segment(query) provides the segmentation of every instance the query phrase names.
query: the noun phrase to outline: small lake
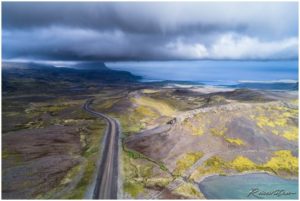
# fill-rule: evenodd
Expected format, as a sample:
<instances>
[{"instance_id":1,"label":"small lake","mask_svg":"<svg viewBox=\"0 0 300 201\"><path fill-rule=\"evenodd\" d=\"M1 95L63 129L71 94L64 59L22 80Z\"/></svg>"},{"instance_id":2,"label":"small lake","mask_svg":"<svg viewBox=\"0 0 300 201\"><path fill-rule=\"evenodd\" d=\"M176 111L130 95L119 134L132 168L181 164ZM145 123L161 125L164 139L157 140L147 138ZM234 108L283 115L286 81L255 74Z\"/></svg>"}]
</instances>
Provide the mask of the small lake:
<instances>
[{"instance_id":1,"label":"small lake","mask_svg":"<svg viewBox=\"0 0 300 201\"><path fill-rule=\"evenodd\" d=\"M293 180L285 179L267 174L263 173L255 173L251 174L229 176L212 176L205 179L199 184L200 189L207 199L298 199L298 180Z\"/></svg>"}]
</instances>

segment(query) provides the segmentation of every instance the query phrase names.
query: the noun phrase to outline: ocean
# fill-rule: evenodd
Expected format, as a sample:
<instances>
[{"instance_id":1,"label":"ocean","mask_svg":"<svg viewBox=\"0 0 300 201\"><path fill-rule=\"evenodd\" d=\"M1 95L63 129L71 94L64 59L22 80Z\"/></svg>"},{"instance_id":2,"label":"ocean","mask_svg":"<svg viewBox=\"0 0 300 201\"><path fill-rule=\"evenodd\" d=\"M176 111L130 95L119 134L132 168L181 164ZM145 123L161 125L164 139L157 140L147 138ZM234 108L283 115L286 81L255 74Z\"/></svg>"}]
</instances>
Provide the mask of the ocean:
<instances>
[{"instance_id":1,"label":"ocean","mask_svg":"<svg viewBox=\"0 0 300 201\"><path fill-rule=\"evenodd\" d=\"M178 61L132 62L110 62L106 63L107 67L116 70L121 70L128 71L136 75L142 76L142 81L145 82L170 81L187 81L210 85L226 85L251 84L252 85L256 83L266 84L271 83L282 83L287 84L294 83L294 84L298 82L298 61L294 60L290 61L224 61L202 60L200 61Z\"/></svg>"}]
</instances>

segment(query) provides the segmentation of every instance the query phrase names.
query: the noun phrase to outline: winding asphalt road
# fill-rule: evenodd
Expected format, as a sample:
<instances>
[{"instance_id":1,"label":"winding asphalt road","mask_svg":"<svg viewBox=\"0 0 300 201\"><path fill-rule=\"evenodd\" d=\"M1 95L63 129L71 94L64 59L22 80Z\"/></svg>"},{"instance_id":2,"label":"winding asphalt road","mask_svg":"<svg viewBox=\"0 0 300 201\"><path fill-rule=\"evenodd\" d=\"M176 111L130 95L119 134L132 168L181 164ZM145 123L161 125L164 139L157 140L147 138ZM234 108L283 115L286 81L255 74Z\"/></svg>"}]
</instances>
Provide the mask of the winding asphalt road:
<instances>
[{"instance_id":1,"label":"winding asphalt road","mask_svg":"<svg viewBox=\"0 0 300 201\"><path fill-rule=\"evenodd\" d=\"M90 108L90 104L94 101L91 99L84 104L84 110L93 115L102 118L106 121L107 125L106 134L104 140L105 140L104 145L101 162L97 171L97 177L94 189L92 199L117 199L118 189L118 178L119 170L118 172L119 166L118 162L119 146L118 144L119 140L119 136L120 130L118 122L114 119L102 113L94 111Z\"/></svg>"}]
</instances>

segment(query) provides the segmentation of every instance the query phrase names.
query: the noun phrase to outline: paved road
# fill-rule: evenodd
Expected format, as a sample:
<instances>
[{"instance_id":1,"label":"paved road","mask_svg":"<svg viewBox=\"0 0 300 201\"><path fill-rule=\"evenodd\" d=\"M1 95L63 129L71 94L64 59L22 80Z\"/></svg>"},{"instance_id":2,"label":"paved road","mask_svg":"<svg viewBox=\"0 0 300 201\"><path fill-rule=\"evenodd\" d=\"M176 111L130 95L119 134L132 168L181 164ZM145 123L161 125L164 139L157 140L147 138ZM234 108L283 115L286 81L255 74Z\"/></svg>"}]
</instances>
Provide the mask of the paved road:
<instances>
[{"instance_id":1,"label":"paved road","mask_svg":"<svg viewBox=\"0 0 300 201\"><path fill-rule=\"evenodd\" d=\"M84 110L95 116L105 119L107 123L106 135L104 139L105 140L103 152L101 161L99 167L95 186L93 194L93 199L117 199L118 189L118 173L119 175L118 168L118 154L119 148L118 144L119 140L119 134L120 130L118 122L114 119L104 114L95 111L90 108L90 104L94 101L89 99L84 106Z\"/></svg>"}]
</instances>

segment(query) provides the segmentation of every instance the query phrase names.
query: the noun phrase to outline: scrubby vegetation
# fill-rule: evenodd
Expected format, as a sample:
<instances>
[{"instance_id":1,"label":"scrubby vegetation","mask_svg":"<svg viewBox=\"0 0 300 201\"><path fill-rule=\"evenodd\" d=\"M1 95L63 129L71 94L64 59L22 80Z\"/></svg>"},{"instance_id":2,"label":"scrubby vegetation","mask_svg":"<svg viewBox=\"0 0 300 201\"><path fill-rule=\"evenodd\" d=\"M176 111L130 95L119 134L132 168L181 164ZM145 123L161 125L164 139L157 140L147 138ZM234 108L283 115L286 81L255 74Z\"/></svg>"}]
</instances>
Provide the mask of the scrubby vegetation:
<instances>
[{"instance_id":1,"label":"scrubby vegetation","mask_svg":"<svg viewBox=\"0 0 300 201\"><path fill-rule=\"evenodd\" d=\"M152 99L152 98L142 96L140 97L136 97L130 98L131 107L124 110L124 112L117 113L113 113L114 116L119 119L122 126L123 134L128 135L136 134L149 126L159 123L161 124L170 120L171 116L175 114L175 110L165 102ZM159 118L160 122L156 122Z\"/></svg>"},{"instance_id":2,"label":"scrubby vegetation","mask_svg":"<svg viewBox=\"0 0 300 201\"><path fill-rule=\"evenodd\" d=\"M228 152L232 152L233 156L224 154L224 158L216 155L207 160L191 174L189 179L196 180L206 175L217 174L225 175L245 172L250 171L265 171L282 176L294 176L299 174L293 170L289 172L282 167L280 171L275 165L271 165L270 161L274 161L275 155L271 158L266 159L262 153L258 152L258 160L253 160L252 151L247 152L247 150L259 150L263 145L268 155L273 149L273 137L271 133L282 137L285 144L285 140L296 141L298 137L297 118L298 110L289 108L280 103L269 102L265 104L263 102L271 100L264 99L247 101L247 96L241 105L238 98L233 98L228 101L228 97L222 99L222 95L212 96L210 101L207 100L208 95L204 97L200 95L198 97L194 96L187 96L185 102L200 100L198 104L204 107L210 107L197 114L193 113L187 119L174 126L179 129L169 132L168 135L162 137L157 135L156 139L162 139L166 138L166 142L174 143L174 138L179 137L186 137L193 147L196 144L203 146L205 151ZM184 149L179 153L182 153L176 163L172 173L176 177L181 177L185 171L194 164L197 160L201 159L202 155L196 156ZM176 105L172 101L184 100L183 94L190 93L183 90L179 90L173 93L158 91L143 94L154 100L163 100L177 109ZM148 153L151 151L151 143L155 142L153 135L151 138L144 138L152 141L147 144L146 141L137 140L137 144L141 142L138 147ZM182 189L177 188L184 193L171 192L181 197L185 197L184 192L192 193L186 188ZM203 141L210 143L215 142L219 145L215 149L208 145L206 146ZM172 158L175 157L170 153L167 157ZM298 160L296 156L290 161ZM281 163L290 164L286 160ZM286 147L279 145L278 149ZM225 107L219 106L223 104L227 104ZM182 109L180 104L178 111ZM186 104L184 108L189 108ZM243 155L244 150L247 154ZM240 92L241 94L246 92Z\"/></svg>"},{"instance_id":3,"label":"scrubby vegetation","mask_svg":"<svg viewBox=\"0 0 300 201\"><path fill-rule=\"evenodd\" d=\"M298 117L298 109L294 109L282 106L272 106L268 107L259 107L255 110L257 110L257 114L253 115L251 115L251 118L255 120L258 127L264 130L266 130L271 129L271 133L282 137L286 139L291 141L295 141L298 140L298 127L294 120L299 118Z\"/></svg>"},{"instance_id":4,"label":"scrubby vegetation","mask_svg":"<svg viewBox=\"0 0 300 201\"><path fill-rule=\"evenodd\" d=\"M79 141L66 141L66 139L59 139L59 137L53 136L53 144L58 143L64 143L64 154L69 155L70 160L81 161L74 163L74 167L64 170L65 169L60 170L65 173L61 179L56 181L57 183L54 188L46 192L38 191L35 196L37 198L65 198L82 199L95 171L98 158L99 149L106 124L102 121L92 116L81 109L85 99L72 100L67 97L62 97L50 100L52 101L42 102L38 101L44 97L37 97L32 96L32 102L26 105L26 101L21 111L16 110L18 107L7 109L8 114L12 114L13 110L15 114L15 118L23 114L23 119L15 119L10 126L6 128L6 131L27 131L27 129L48 129L50 133L53 126L63 126L62 134L68 130L72 130L73 134ZM11 165L17 165L20 167L27 166L25 165L32 162L30 161L24 161L20 154L17 154L18 160L16 158L8 149L7 152L3 159L17 162ZM47 150L46 145L40 144L42 145L34 147L35 151L40 158L47 156L47 153L43 153ZM18 100L12 99L12 102L18 101L21 105L23 100ZM51 140L52 136L48 135L45 140ZM32 149L31 147L27 147L28 151ZM78 152L76 147L79 147L80 152ZM8 104L9 99L4 101ZM37 147L41 147L41 149L35 148Z\"/></svg>"},{"instance_id":5,"label":"scrubby vegetation","mask_svg":"<svg viewBox=\"0 0 300 201\"><path fill-rule=\"evenodd\" d=\"M297 141L298 139L299 131L298 133L298 128L296 127L292 128L290 130L284 131L283 136L284 137L289 140L293 141Z\"/></svg>"},{"instance_id":6,"label":"scrubby vegetation","mask_svg":"<svg viewBox=\"0 0 300 201\"><path fill-rule=\"evenodd\" d=\"M212 135L221 137L224 136L225 132L226 132L227 128L218 129L216 128L211 128L211 131Z\"/></svg>"},{"instance_id":7,"label":"scrubby vegetation","mask_svg":"<svg viewBox=\"0 0 300 201\"><path fill-rule=\"evenodd\" d=\"M206 175L213 174L219 174L239 172L252 171L265 171L279 175L283 175L298 176L298 158L292 155L291 150L281 150L273 153L273 156L265 163L261 164L257 164L248 158L244 156L239 156L235 157L232 161L226 161L221 158L217 156L212 157L205 162L203 166L200 166L197 170L193 172L190 178L196 180Z\"/></svg>"},{"instance_id":8,"label":"scrubby vegetation","mask_svg":"<svg viewBox=\"0 0 300 201\"><path fill-rule=\"evenodd\" d=\"M183 196L184 198L191 199L203 199L204 197L195 186L189 183L185 183L183 184L177 188L175 189L174 193L180 196Z\"/></svg>"},{"instance_id":9,"label":"scrubby vegetation","mask_svg":"<svg viewBox=\"0 0 300 201\"><path fill-rule=\"evenodd\" d=\"M118 102L119 101L121 100L117 98L113 99L115 98L113 98L106 100L102 100L99 104L95 105L98 106L95 108L99 111L106 111L112 108L112 106Z\"/></svg>"},{"instance_id":10,"label":"scrubby vegetation","mask_svg":"<svg viewBox=\"0 0 300 201\"><path fill-rule=\"evenodd\" d=\"M188 129L190 130L191 134L196 136L200 136L204 134L204 132L200 125L196 126L192 123L191 122L189 119L187 119L183 122L183 126Z\"/></svg>"},{"instance_id":11,"label":"scrubby vegetation","mask_svg":"<svg viewBox=\"0 0 300 201\"><path fill-rule=\"evenodd\" d=\"M267 163L263 165L263 167L272 169L276 174L280 174L283 172L288 173L292 175L298 175L298 158L292 155L291 151L289 150L282 150L274 152L273 156Z\"/></svg>"},{"instance_id":12,"label":"scrubby vegetation","mask_svg":"<svg viewBox=\"0 0 300 201\"><path fill-rule=\"evenodd\" d=\"M175 109L171 107L166 103L165 102L150 98L145 96L140 96L142 97L136 97L131 99L132 102L138 104L138 105L147 106L158 112L160 115L165 116L171 116L175 115L176 111Z\"/></svg>"},{"instance_id":13,"label":"scrubby vegetation","mask_svg":"<svg viewBox=\"0 0 300 201\"><path fill-rule=\"evenodd\" d=\"M126 181L124 184L124 190L125 192L130 194L133 198L136 198L137 197L139 193L143 192L144 190L143 184L141 182L131 181Z\"/></svg>"},{"instance_id":14,"label":"scrubby vegetation","mask_svg":"<svg viewBox=\"0 0 300 201\"><path fill-rule=\"evenodd\" d=\"M125 152L123 155L123 166L124 174L123 172L124 180L124 191L129 194L133 197L135 197L144 190L143 180L151 176L152 174L152 170L153 166L149 165L150 164L140 166L142 165L137 164L137 163L132 155L130 155ZM143 178L144 175L146 178ZM147 161L144 162L147 163Z\"/></svg>"},{"instance_id":15,"label":"scrubby vegetation","mask_svg":"<svg viewBox=\"0 0 300 201\"><path fill-rule=\"evenodd\" d=\"M103 137L106 124L105 124L103 120L97 120L87 128L90 129L86 132L81 134L81 136L85 136L84 137L81 143L84 145L84 150L82 154L82 155L85 159L86 163L84 167L83 174L83 175L79 182L73 190L69 194L64 196L67 199L80 199L84 198L84 195L93 178L97 165L97 163L99 155L99 151L101 148L101 142Z\"/></svg>"},{"instance_id":16,"label":"scrubby vegetation","mask_svg":"<svg viewBox=\"0 0 300 201\"><path fill-rule=\"evenodd\" d=\"M257 165L256 164L246 157L242 156L239 156L237 157L228 165L232 168L240 172L246 171L253 170L257 168Z\"/></svg>"},{"instance_id":17,"label":"scrubby vegetation","mask_svg":"<svg viewBox=\"0 0 300 201\"><path fill-rule=\"evenodd\" d=\"M44 104L32 105L32 107L25 110L26 113L39 113L37 114L47 113L51 115L51 116L55 116L60 112L66 109L75 105L74 103L63 102L63 103L48 104Z\"/></svg>"},{"instance_id":18,"label":"scrubby vegetation","mask_svg":"<svg viewBox=\"0 0 300 201\"><path fill-rule=\"evenodd\" d=\"M181 175L189 168L198 160L203 156L203 153L201 152L190 152L185 154L176 162L176 166L173 172L173 174L179 176Z\"/></svg>"},{"instance_id":19,"label":"scrubby vegetation","mask_svg":"<svg viewBox=\"0 0 300 201\"><path fill-rule=\"evenodd\" d=\"M209 96L206 102L206 105L209 106L218 105L227 104L228 102L223 96L215 95L211 96Z\"/></svg>"},{"instance_id":20,"label":"scrubby vegetation","mask_svg":"<svg viewBox=\"0 0 300 201\"><path fill-rule=\"evenodd\" d=\"M136 198L140 193L144 192L145 188L154 188L158 187L160 188L164 187L169 184L172 179L168 172L164 173L165 176L161 176L161 173L157 175L153 172L155 167L157 172L159 170L164 172L167 170L162 163L153 160L148 158L137 152L126 149L122 149L124 150L123 155L123 171L124 187L124 191L130 195L131 197Z\"/></svg>"},{"instance_id":21,"label":"scrubby vegetation","mask_svg":"<svg viewBox=\"0 0 300 201\"><path fill-rule=\"evenodd\" d=\"M129 108L128 113L118 116L121 123L123 131L123 134L128 135L130 135L138 132L145 128L147 124L156 119L159 117L159 114L155 111L150 108L151 107L143 106L137 106L136 108L130 109Z\"/></svg>"},{"instance_id":22,"label":"scrubby vegetation","mask_svg":"<svg viewBox=\"0 0 300 201\"><path fill-rule=\"evenodd\" d=\"M136 143L140 143L137 149L143 153L127 149L123 145L122 159L124 190L125 194L133 198L149 198L149 193L161 191L171 182L178 177L184 180L184 184L170 193L178 198L191 198L198 199L203 197L191 182L206 175L215 174L225 175L253 171L266 171L282 176L298 176L297 142L298 138L298 110L294 105L299 104L297 99L286 101L287 105L282 104L274 105L270 104L263 94L249 90L236 90L232 92L223 92L203 93L193 89L167 88L159 88L163 85L150 87L141 83L125 85L121 84L114 85L109 80L109 85L99 84L99 78L94 82L82 79L78 73L79 83L63 82L39 81L20 78L16 81L12 80L8 83L4 83L7 94L3 98L2 106L3 112L3 138L16 132L34 131L38 134L44 134L45 129L50 133L46 138L50 141L35 142L31 154L24 154L32 147L23 146L23 155L8 147L3 147L2 154L2 159L6 165L3 169L3 176L11 169L23 167L24 163L24 156L28 157L26 163L31 164L31 155L35 160L46 156L56 158L56 156L67 155L71 164L60 171L61 164L57 163L44 169L38 173L47 172L50 168L59 170L60 177L48 185L50 189L44 192L39 189L37 194L27 198L51 198L82 199L92 179L96 169L96 165L103 132L106 126L103 122L81 110L82 106L87 98L95 97L93 108L118 119L121 123L122 137L126 137L133 134L165 124L181 113L189 110L210 107L214 109L191 117L180 123L176 122L171 129L164 133L144 138ZM196 149L209 154L213 152L226 154L212 156L193 172L190 178L183 178L184 172L194 165L203 156L203 152L191 152L190 146L200 146ZM41 185L39 180L32 186L28 186L27 174L23 174L25 180L23 188L5 184L3 189L12 186L7 192L18 188L33 191ZM253 153L243 154L246 149L259 150L263 148L267 151L253 160ZM146 155L156 153L159 149L159 160L163 158L163 162L154 160ZM60 134L53 137L53 127L57 128L56 133L69 135L62 140ZM53 150L58 150L54 157L48 150L49 146ZM230 107L241 102L242 106L232 110ZM279 149L288 149L289 144L296 148L292 151ZM229 111L220 109L225 103L228 107ZM49 177L43 180L43 184L48 182ZM180 146L183 139L186 146ZM174 158L178 157L179 152L180 158L175 162ZM12 142L16 142L19 138L14 138ZM280 150L273 153L274 148ZM280 95L280 104L283 98ZM60 150L56 148L59 143ZM174 168L172 172L168 168ZM29 89L29 91L18 90ZM57 176L53 174L51 178Z\"/></svg>"},{"instance_id":23,"label":"scrubby vegetation","mask_svg":"<svg viewBox=\"0 0 300 201\"><path fill-rule=\"evenodd\" d=\"M145 89L141 91L145 94L151 94L159 92L159 90L147 89Z\"/></svg>"},{"instance_id":24,"label":"scrubby vegetation","mask_svg":"<svg viewBox=\"0 0 300 201\"><path fill-rule=\"evenodd\" d=\"M227 128L223 127L225 128L219 129L215 128L211 128L210 133L211 131L211 134L218 137L222 137L227 143L239 146L244 145L245 145L245 143L242 139L236 138L231 138L226 136L225 133L227 130Z\"/></svg>"},{"instance_id":25,"label":"scrubby vegetation","mask_svg":"<svg viewBox=\"0 0 300 201\"><path fill-rule=\"evenodd\" d=\"M205 161L203 166L201 166L194 171L190 177L191 179L196 180L200 178L202 176L217 173L221 174L225 172L223 171L230 167L229 166L228 163L221 158L217 156L214 156Z\"/></svg>"},{"instance_id":26,"label":"scrubby vegetation","mask_svg":"<svg viewBox=\"0 0 300 201\"><path fill-rule=\"evenodd\" d=\"M240 145L238 146L242 145L245 145L244 141L238 138L225 138L226 141L231 144Z\"/></svg>"}]
</instances>

